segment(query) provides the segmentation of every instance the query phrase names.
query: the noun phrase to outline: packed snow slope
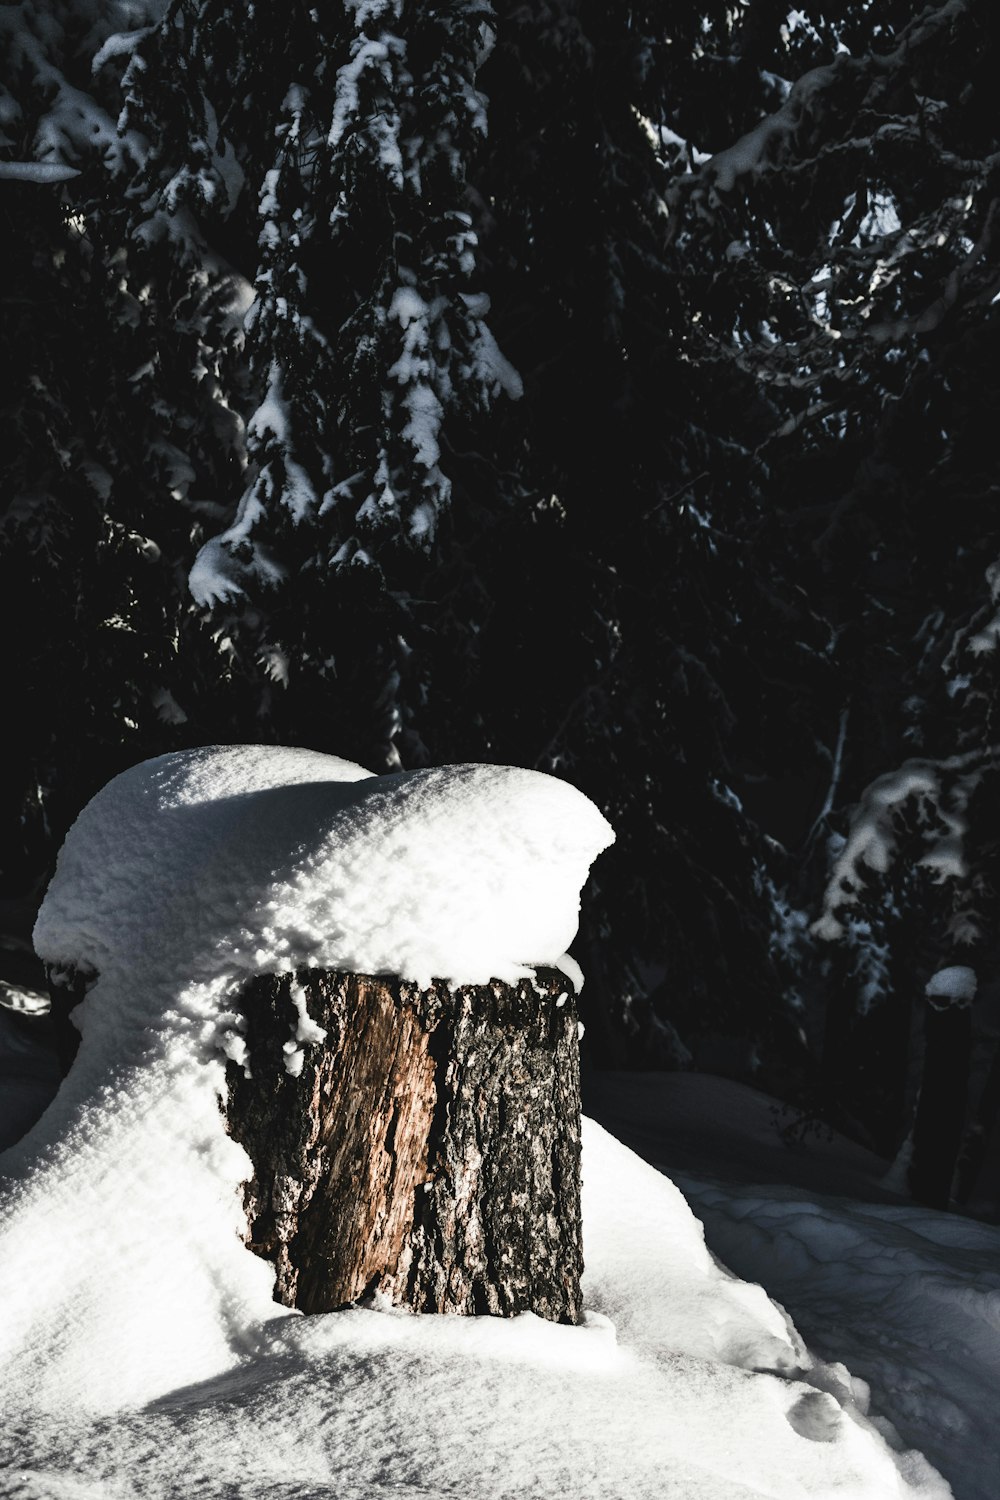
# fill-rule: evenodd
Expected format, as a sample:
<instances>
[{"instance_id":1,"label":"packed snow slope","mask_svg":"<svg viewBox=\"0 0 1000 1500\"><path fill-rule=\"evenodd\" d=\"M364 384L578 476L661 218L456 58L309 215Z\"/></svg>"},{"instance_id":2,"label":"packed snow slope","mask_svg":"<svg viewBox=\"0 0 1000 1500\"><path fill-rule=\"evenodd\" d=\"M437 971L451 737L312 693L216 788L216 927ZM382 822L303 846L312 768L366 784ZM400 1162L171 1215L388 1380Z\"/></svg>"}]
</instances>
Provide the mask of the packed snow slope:
<instances>
[{"instance_id":1,"label":"packed snow slope","mask_svg":"<svg viewBox=\"0 0 1000 1500\"><path fill-rule=\"evenodd\" d=\"M0 1162L0 1390L5 1496L337 1496L344 1500L390 1495L686 1500L943 1497L951 1491L919 1453L898 1450L866 1417L867 1389L841 1366L815 1361L776 1304L719 1267L678 1190L595 1125L587 1124L584 1147L585 1325L566 1329L527 1316L509 1321L409 1316L379 1305L309 1319L272 1303L270 1269L240 1243L240 1187L250 1163L225 1133L219 1108L226 1060L244 1055L233 999L249 973L321 965L472 982L558 961L574 933L580 884L611 831L589 802L559 780L509 768L458 767L379 778L328 756L250 747L167 756L120 776L86 809L69 836L37 928L38 949L49 962L84 964L99 975L82 1006L80 1055L42 1120Z\"/></svg>"}]
</instances>

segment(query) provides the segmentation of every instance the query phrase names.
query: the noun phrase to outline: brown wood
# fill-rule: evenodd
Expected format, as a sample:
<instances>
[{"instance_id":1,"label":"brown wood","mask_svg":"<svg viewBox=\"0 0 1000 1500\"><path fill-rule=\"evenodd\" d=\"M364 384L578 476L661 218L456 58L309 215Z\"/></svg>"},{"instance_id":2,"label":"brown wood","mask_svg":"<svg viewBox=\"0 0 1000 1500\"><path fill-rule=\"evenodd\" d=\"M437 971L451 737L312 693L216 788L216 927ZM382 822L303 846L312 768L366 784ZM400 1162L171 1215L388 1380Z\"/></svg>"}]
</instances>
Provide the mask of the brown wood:
<instances>
[{"instance_id":1,"label":"brown wood","mask_svg":"<svg viewBox=\"0 0 1000 1500\"><path fill-rule=\"evenodd\" d=\"M227 1129L248 1150L255 1172L245 1188L248 1245L276 1265L275 1300L308 1312L325 1311L379 1295L415 1311L512 1315L527 1310L556 1321L577 1322L581 1318L580 1117L577 1008L572 986L561 973L541 969L534 984L418 988L395 979L314 971L254 978L243 991L249 1075L237 1064L228 1065ZM295 1037L297 1012L291 996L293 981L303 986L309 1017L326 1031L325 1041L306 1043L299 1076L287 1072L285 1045Z\"/></svg>"}]
</instances>

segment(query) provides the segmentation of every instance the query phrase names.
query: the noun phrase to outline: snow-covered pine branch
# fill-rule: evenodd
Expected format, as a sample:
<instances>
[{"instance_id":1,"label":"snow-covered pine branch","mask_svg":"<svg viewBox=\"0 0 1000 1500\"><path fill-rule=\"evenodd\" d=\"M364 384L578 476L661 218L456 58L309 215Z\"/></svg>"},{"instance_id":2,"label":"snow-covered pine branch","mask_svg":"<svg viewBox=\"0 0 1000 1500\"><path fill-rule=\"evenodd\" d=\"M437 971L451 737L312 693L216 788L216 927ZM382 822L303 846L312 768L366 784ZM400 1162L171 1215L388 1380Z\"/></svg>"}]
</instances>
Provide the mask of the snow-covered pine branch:
<instances>
[{"instance_id":1,"label":"snow-covered pine branch","mask_svg":"<svg viewBox=\"0 0 1000 1500\"><path fill-rule=\"evenodd\" d=\"M924 8L898 26L879 25L855 55L835 28L816 53L824 59L796 74L792 15L782 33L790 81L776 109L762 113L738 140L713 152L697 151L682 165L676 154L677 131L649 123L671 176L665 197L669 212L667 234L697 288L706 247L729 260L740 294L735 323L724 295L719 308L697 308L701 359L718 365L735 364L766 386L789 411L773 425L768 441L783 441L808 423L833 435L849 426L854 410L878 391L899 391L901 360L915 358L945 320L973 314L996 294L996 150L972 143L973 115L947 105L952 57L979 44L977 8L959 0Z\"/></svg>"},{"instance_id":2,"label":"snow-covered pine branch","mask_svg":"<svg viewBox=\"0 0 1000 1500\"><path fill-rule=\"evenodd\" d=\"M865 790L850 816L847 836L836 850L823 903L823 912L812 928L817 936L830 942L844 937L848 923L874 885L893 882L899 845L904 832L914 835L920 848L912 864L952 891L952 911L947 924L948 934L957 945L972 943L981 937L983 914L977 911L973 898L974 870L968 855L968 804L988 771L996 771L1000 747L990 747L943 759L912 758L895 770L876 778Z\"/></svg>"},{"instance_id":3,"label":"snow-covered pine branch","mask_svg":"<svg viewBox=\"0 0 1000 1500\"><path fill-rule=\"evenodd\" d=\"M0 161L0 180L31 182L38 184L56 184L72 179L80 174L77 168L54 162L26 162Z\"/></svg>"},{"instance_id":4,"label":"snow-covered pine branch","mask_svg":"<svg viewBox=\"0 0 1000 1500\"><path fill-rule=\"evenodd\" d=\"M116 85L103 86L98 74L106 63L129 54L164 12L168 0L114 0L110 5L94 0L55 0L42 6L30 0L0 7L0 53L4 58L4 80L0 87L0 149L15 149L15 160L0 163L0 178L51 183L69 180L96 160L110 174L121 171L124 163L141 155L142 141L132 132L119 126Z\"/></svg>"},{"instance_id":5,"label":"snow-covered pine branch","mask_svg":"<svg viewBox=\"0 0 1000 1500\"><path fill-rule=\"evenodd\" d=\"M430 550L453 489L441 453L450 413L461 419L486 410L499 395L519 396L520 379L500 352L486 322L490 302L477 286L476 236L465 197L468 163L486 129L486 100L476 89L476 71L489 49L491 8L480 0L459 0L430 14L398 4L348 7L345 16L316 17L313 45L300 50L314 71L289 85L261 195L261 260L248 325L248 354L262 400L248 424L249 483L232 526L204 546L190 580L196 601L205 606L286 578L291 586L301 567L325 570L376 563L392 579L391 553Z\"/></svg>"}]
</instances>

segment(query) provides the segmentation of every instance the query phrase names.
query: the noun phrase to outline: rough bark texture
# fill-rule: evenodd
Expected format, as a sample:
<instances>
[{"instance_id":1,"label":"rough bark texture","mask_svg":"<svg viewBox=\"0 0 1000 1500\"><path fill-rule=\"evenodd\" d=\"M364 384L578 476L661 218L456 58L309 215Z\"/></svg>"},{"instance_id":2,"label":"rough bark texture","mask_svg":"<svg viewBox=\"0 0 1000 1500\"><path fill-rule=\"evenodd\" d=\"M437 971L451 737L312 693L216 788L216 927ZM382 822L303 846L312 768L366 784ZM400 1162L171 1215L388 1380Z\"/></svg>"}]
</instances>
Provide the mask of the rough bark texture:
<instances>
[{"instance_id":1,"label":"rough bark texture","mask_svg":"<svg viewBox=\"0 0 1000 1500\"><path fill-rule=\"evenodd\" d=\"M247 1244L276 1265L275 1300L308 1312L327 1311L379 1293L415 1311L510 1315L529 1310L554 1321L577 1322L581 1316L580 1113L577 1010L572 987L562 974L541 970L534 984L418 988L392 978L313 971L290 976L262 976L249 983L243 995L250 1074L230 1064L227 1125L253 1161L254 1175L246 1186ZM309 1017L326 1030L325 1041L305 1044L300 1073L288 1072L286 1044L295 1039L298 1012L292 998L293 981L304 989Z\"/></svg>"}]
</instances>

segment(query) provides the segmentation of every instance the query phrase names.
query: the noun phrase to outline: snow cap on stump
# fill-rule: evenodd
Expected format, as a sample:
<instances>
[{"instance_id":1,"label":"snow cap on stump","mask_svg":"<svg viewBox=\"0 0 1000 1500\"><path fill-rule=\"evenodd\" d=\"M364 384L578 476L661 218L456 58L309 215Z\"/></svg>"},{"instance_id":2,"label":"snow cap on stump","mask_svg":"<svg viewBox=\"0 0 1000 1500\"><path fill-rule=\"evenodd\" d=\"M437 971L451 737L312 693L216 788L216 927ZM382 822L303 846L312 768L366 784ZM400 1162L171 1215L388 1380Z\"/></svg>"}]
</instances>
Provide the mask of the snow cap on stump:
<instances>
[{"instance_id":1,"label":"snow cap on stump","mask_svg":"<svg viewBox=\"0 0 1000 1500\"><path fill-rule=\"evenodd\" d=\"M36 947L45 960L87 965L99 972L148 969L151 979L179 966L206 979L225 972L273 972L301 966L397 976L425 985L437 977L457 983L518 980L537 964L560 965L578 926L579 894L592 861L615 837L609 825L587 797L565 782L536 771L502 766L458 765L379 776L333 756L280 746L211 747L157 757L118 776L89 803L69 833L35 930Z\"/></svg>"}]
</instances>

